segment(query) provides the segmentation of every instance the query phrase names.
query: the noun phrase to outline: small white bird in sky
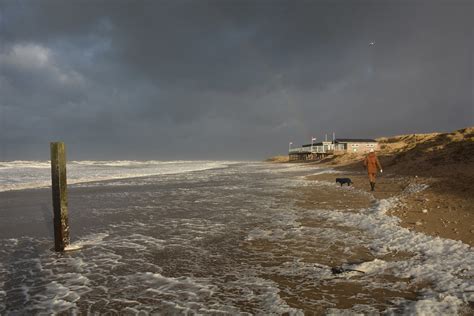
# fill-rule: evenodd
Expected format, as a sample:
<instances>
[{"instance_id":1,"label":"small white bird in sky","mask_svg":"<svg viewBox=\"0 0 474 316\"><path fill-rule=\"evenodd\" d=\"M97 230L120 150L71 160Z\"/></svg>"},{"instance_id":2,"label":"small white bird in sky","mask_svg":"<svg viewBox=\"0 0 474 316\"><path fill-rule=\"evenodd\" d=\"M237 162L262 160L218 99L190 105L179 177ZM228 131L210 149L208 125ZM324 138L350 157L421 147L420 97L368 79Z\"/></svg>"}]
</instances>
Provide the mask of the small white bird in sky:
<instances>
[{"instance_id":1,"label":"small white bird in sky","mask_svg":"<svg viewBox=\"0 0 474 316\"><path fill-rule=\"evenodd\" d=\"M375 42L371 42L370 41L369 46L374 46L375 44Z\"/></svg>"}]
</instances>

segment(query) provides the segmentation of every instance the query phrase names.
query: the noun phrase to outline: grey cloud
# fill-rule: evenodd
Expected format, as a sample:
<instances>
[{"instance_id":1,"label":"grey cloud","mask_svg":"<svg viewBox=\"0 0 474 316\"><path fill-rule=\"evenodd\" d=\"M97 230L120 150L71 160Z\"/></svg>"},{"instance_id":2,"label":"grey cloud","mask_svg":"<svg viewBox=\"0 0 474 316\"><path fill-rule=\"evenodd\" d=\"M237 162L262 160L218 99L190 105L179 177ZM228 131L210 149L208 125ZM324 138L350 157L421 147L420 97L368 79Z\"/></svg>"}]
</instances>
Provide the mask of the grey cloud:
<instances>
[{"instance_id":1,"label":"grey cloud","mask_svg":"<svg viewBox=\"0 0 474 316\"><path fill-rule=\"evenodd\" d=\"M77 159L114 158L156 159L203 158L260 158L273 153L284 152L288 141L304 142L312 136L322 137L333 131L345 137L375 137L390 134L456 129L473 124L473 3L469 1L245 1L7 1L0 2L0 100L2 159L48 158L41 149L52 139L62 138L72 144ZM47 52L48 61L41 63L41 52ZM375 40L376 46L367 45Z\"/></svg>"}]
</instances>

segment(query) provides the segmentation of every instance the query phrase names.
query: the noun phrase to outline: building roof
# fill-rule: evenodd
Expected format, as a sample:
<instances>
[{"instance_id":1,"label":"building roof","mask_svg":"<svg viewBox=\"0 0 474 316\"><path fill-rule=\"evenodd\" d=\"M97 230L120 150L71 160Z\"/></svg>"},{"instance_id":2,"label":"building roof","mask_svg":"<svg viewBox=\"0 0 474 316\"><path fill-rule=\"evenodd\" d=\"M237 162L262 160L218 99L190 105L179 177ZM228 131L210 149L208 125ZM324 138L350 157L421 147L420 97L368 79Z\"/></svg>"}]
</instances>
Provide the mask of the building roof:
<instances>
[{"instance_id":1,"label":"building roof","mask_svg":"<svg viewBox=\"0 0 474 316\"><path fill-rule=\"evenodd\" d=\"M350 143L348 142L355 143L363 143L374 142L376 143L377 141L373 139L353 139L339 138L335 140L335 142L340 143Z\"/></svg>"},{"instance_id":2,"label":"building roof","mask_svg":"<svg viewBox=\"0 0 474 316\"><path fill-rule=\"evenodd\" d=\"M301 146L304 147L311 147L311 145L316 146L320 146L324 145L320 142L316 143L310 144L305 144Z\"/></svg>"}]
</instances>

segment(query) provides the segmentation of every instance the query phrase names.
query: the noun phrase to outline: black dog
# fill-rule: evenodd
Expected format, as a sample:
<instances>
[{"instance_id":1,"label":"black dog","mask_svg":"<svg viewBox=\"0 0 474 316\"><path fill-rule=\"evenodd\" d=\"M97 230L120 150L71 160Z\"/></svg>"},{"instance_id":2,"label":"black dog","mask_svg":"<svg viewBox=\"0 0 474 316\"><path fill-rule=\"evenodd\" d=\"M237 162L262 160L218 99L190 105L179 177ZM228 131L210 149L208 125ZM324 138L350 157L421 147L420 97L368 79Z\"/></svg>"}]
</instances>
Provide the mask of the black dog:
<instances>
[{"instance_id":1,"label":"black dog","mask_svg":"<svg viewBox=\"0 0 474 316\"><path fill-rule=\"evenodd\" d=\"M338 183L342 186L343 184L347 184L349 186L353 183L350 178L336 178L336 183Z\"/></svg>"}]
</instances>

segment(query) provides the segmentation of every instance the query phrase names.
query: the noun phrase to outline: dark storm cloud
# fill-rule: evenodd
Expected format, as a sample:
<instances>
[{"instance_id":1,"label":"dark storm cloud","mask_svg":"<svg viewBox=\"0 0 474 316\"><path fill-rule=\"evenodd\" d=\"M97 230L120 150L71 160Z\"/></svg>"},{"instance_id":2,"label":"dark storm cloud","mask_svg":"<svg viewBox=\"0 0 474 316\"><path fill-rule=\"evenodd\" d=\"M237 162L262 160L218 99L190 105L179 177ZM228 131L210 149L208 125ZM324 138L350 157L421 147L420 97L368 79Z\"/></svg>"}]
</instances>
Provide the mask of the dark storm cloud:
<instances>
[{"instance_id":1,"label":"dark storm cloud","mask_svg":"<svg viewBox=\"0 0 474 316\"><path fill-rule=\"evenodd\" d=\"M473 3L468 1L174 1L2 1L0 5L0 88L2 159L47 158L47 141L63 138L70 146L74 159L126 159L259 158L285 150L288 141L300 142L335 131L341 137L375 137L390 134L456 129L473 124Z\"/></svg>"}]
</instances>

